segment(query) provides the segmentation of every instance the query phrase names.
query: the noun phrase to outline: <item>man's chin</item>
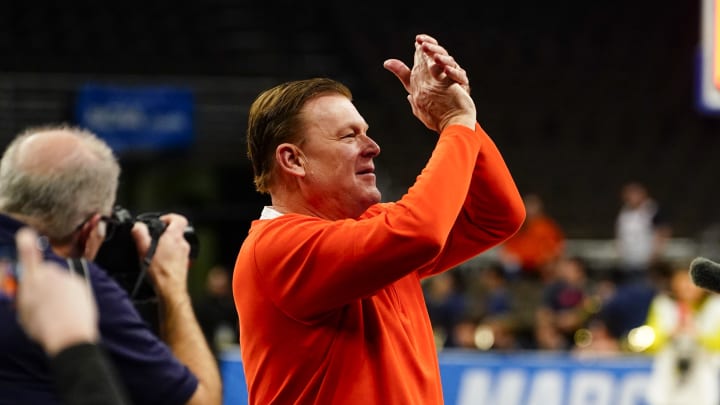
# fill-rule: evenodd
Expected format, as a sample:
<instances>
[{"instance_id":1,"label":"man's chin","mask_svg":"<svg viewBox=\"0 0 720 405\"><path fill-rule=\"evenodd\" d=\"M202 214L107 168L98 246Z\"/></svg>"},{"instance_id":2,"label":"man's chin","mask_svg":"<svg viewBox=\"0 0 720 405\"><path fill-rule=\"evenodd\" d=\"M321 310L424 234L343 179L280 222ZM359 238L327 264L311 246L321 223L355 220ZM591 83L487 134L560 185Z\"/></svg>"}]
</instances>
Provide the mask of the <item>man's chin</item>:
<instances>
[{"instance_id":1,"label":"man's chin","mask_svg":"<svg viewBox=\"0 0 720 405\"><path fill-rule=\"evenodd\" d=\"M374 192L370 192L365 194L362 199L358 200L359 205L358 208L360 208L363 213L372 206L380 202L381 200L381 195L379 191L375 190Z\"/></svg>"},{"instance_id":2,"label":"man's chin","mask_svg":"<svg viewBox=\"0 0 720 405\"><path fill-rule=\"evenodd\" d=\"M369 197L370 205L378 204L381 200L381 192L376 188L370 193Z\"/></svg>"}]
</instances>

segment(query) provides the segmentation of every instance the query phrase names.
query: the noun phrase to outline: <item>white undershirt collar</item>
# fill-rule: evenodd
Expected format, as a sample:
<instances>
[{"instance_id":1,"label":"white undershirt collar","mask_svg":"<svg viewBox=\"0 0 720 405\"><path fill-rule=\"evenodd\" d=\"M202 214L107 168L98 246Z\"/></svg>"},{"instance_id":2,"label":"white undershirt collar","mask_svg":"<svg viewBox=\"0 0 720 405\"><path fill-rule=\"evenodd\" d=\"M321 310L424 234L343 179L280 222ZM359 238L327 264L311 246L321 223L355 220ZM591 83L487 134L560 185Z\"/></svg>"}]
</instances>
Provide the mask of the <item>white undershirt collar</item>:
<instances>
[{"instance_id":1,"label":"white undershirt collar","mask_svg":"<svg viewBox=\"0 0 720 405\"><path fill-rule=\"evenodd\" d=\"M262 211L259 219L262 220L272 219L277 218L283 215L283 213L282 213L271 206L265 206Z\"/></svg>"}]
</instances>

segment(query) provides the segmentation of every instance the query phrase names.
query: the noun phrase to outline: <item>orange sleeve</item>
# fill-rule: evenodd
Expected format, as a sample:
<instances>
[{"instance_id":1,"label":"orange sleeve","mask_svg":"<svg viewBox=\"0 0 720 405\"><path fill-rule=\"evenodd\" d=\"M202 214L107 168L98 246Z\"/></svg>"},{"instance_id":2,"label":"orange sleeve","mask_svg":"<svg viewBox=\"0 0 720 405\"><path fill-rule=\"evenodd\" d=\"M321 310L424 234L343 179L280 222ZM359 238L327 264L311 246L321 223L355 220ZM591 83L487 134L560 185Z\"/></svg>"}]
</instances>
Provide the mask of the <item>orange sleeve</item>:
<instances>
[{"instance_id":1,"label":"orange sleeve","mask_svg":"<svg viewBox=\"0 0 720 405\"><path fill-rule=\"evenodd\" d=\"M469 191L447 241L435 264L421 275L425 277L444 271L465 261L502 242L517 232L525 218L524 204L513 179L496 145L480 126L476 125L476 133L482 140L482 145L476 160Z\"/></svg>"},{"instance_id":2,"label":"orange sleeve","mask_svg":"<svg viewBox=\"0 0 720 405\"><path fill-rule=\"evenodd\" d=\"M485 139L465 126L449 126L441 135L429 162L407 194L395 203L374 205L359 218L334 221L300 215L288 214L269 221L258 221L248 238L255 241L242 249L236 266L249 266L255 268L259 283L267 287L266 293L281 310L297 319L309 319L357 299L369 296L397 280L433 262L442 249L466 200L480 148ZM242 252L247 248L253 252Z\"/></svg>"}]
</instances>

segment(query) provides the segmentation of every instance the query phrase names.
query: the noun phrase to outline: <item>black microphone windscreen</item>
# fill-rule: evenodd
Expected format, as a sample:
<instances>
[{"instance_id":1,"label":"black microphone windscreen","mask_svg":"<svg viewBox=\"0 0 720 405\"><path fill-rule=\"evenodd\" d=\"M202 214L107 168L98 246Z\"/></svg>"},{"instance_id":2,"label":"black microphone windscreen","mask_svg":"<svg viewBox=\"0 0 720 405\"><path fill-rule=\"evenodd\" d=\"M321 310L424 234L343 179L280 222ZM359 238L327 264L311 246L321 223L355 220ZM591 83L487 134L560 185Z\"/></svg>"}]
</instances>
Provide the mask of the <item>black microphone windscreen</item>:
<instances>
[{"instance_id":1,"label":"black microphone windscreen","mask_svg":"<svg viewBox=\"0 0 720 405\"><path fill-rule=\"evenodd\" d=\"M703 257L697 257L691 262L689 271L692 280L696 286L715 292L720 292L720 264Z\"/></svg>"}]
</instances>

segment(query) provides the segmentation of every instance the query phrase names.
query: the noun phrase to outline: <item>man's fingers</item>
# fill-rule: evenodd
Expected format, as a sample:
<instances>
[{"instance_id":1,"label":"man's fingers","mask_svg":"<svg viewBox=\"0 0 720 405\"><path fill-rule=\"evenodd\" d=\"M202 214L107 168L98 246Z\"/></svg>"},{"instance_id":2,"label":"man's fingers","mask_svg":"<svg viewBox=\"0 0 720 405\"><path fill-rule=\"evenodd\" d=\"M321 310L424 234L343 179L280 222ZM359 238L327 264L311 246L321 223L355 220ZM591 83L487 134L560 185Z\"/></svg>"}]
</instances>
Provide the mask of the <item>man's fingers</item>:
<instances>
[{"instance_id":1,"label":"man's fingers","mask_svg":"<svg viewBox=\"0 0 720 405\"><path fill-rule=\"evenodd\" d=\"M163 215L160 219L167 224L166 232L176 232L180 234L184 232L188 225L187 219L183 216L173 213Z\"/></svg>"},{"instance_id":2,"label":"man's fingers","mask_svg":"<svg viewBox=\"0 0 720 405\"><path fill-rule=\"evenodd\" d=\"M455 82L459 84L470 94L470 90L469 81L466 71L464 69L457 67L446 66L444 71L448 78Z\"/></svg>"},{"instance_id":3,"label":"man's fingers","mask_svg":"<svg viewBox=\"0 0 720 405\"><path fill-rule=\"evenodd\" d=\"M43 260L41 251L38 246L38 236L36 232L29 228L21 228L16 234L16 247L18 256L18 260L23 269L24 272L31 273L36 269Z\"/></svg>"},{"instance_id":4,"label":"man's fingers","mask_svg":"<svg viewBox=\"0 0 720 405\"><path fill-rule=\"evenodd\" d=\"M434 38L426 34L418 34L416 37L416 42L420 44L427 43L434 44L438 44L438 41Z\"/></svg>"},{"instance_id":5,"label":"man's fingers","mask_svg":"<svg viewBox=\"0 0 720 405\"><path fill-rule=\"evenodd\" d=\"M448 79L459 84L469 92L469 81L466 72L459 65L452 56L447 53L446 49L434 42L435 43L425 42L421 44L421 48L424 57L428 59L427 64L431 74L435 79L443 81Z\"/></svg>"},{"instance_id":6,"label":"man's fingers","mask_svg":"<svg viewBox=\"0 0 720 405\"><path fill-rule=\"evenodd\" d=\"M437 56L448 56L449 54L445 48L438 44L423 43L421 46L422 51L431 58L435 58Z\"/></svg>"},{"instance_id":7,"label":"man's fingers","mask_svg":"<svg viewBox=\"0 0 720 405\"><path fill-rule=\"evenodd\" d=\"M448 55L435 54L433 59L435 63L442 64L442 65L452 67L459 68L459 65L452 56Z\"/></svg>"},{"instance_id":8,"label":"man's fingers","mask_svg":"<svg viewBox=\"0 0 720 405\"><path fill-rule=\"evenodd\" d=\"M131 234L135 242L138 252L141 257L144 257L148 249L151 242L151 237L147 226L145 223L138 221L133 226L131 230Z\"/></svg>"},{"instance_id":9,"label":"man's fingers","mask_svg":"<svg viewBox=\"0 0 720 405\"><path fill-rule=\"evenodd\" d=\"M459 84L470 94L469 80L466 71L462 68L459 65L451 55L438 55L440 54L434 56L434 60L435 64L432 68L433 77L440 79L449 78L450 80Z\"/></svg>"},{"instance_id":10,"label":"man's fingers","mask_svg":"<svg viewBox=\"0 0 720 405\"><path fill-rule=\"evenodd\" d=\"M434 63L430 65L430 72L433 77L438 80L441 81L445 80L447 76L445 73L445 66L441 64Z\"/></svg>"},{"instance_id":11,"label":"man's fingers","mask_svg":"<svg viewBox=\"0 0 720 405\"><path fill-rule=\"evenodd\" d=\"M411 89L410 84L410 78L411 72L410 68L401 61L396 59L390 59L385 61L383 65L385 69L393 73L400 81L408 93L409 93Z\"/></svg>"}]
</instances>

